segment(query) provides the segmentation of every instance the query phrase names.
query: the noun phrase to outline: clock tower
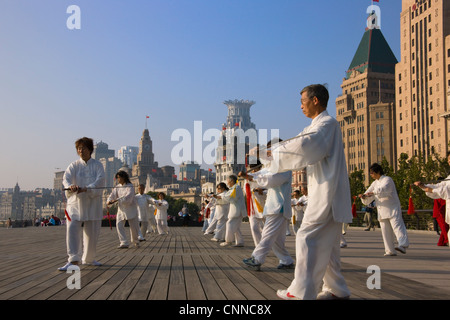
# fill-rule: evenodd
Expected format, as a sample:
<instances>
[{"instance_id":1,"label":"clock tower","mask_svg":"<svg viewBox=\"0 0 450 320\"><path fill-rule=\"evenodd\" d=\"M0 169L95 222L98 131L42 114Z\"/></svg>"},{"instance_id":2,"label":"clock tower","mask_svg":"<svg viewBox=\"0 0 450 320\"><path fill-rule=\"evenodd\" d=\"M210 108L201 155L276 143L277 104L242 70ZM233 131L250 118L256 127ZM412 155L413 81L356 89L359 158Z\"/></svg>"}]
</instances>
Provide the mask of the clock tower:
<instances>
[{"instance_id":1,"label":"clock tower","mask_svg":"<svg viewBox=\"0 0 450 320\"><path fill-rule=\"evenodd\" d=\"M148 174L154 175L158 170L158 163L154 161L154 155L152 149L152 141L150 138L148 129L144 129L139 146L139 152L137 156L137 163L135 163L132 169L132 177L139 177L139 183L145 183Z\"/></svg>"}]
</instances>

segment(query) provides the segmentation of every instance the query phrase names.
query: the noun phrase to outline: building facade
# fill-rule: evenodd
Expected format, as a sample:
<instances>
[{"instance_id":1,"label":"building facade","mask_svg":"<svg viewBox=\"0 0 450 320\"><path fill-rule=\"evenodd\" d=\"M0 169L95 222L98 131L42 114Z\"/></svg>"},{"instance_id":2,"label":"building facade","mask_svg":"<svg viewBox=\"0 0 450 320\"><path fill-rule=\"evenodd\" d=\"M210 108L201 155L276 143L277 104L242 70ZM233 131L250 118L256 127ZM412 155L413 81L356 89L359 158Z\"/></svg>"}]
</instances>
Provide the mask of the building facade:
<instances>
[{"instance_id":1,"label":"building facade","mask_svg":"<svg viewBox=\"0 0 450 320\"><path fill-rule=\"evenodd\" d=\"M397 144L399 153L405 153L409 156L421 156L425 158L435 153L441 156L445 156L449 150L449 126L448 122L449 112L449 104L448 97L450 89L450 0L402 0L402 11L400 16L401 52L401 61L396 65L397 97L396 101L397 107Z\"/></svg>"}]
</instances>

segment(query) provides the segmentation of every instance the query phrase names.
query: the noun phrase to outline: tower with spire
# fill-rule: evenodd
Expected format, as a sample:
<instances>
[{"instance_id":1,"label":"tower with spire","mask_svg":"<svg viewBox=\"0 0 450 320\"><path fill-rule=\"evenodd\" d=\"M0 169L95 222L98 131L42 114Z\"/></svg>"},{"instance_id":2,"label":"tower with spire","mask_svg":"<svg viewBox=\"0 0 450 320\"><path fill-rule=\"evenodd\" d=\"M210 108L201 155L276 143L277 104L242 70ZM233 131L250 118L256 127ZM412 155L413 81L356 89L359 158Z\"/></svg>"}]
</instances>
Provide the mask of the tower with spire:
<instances>
[{"instance_id":1,"label":"tower with spire","mask_svg":"<svg viewBox=\"0 0 450 320\"><path fill-rule=\"evenodd\" d=\"M390 47L379 28L366 28L341 85L342 93L336 98L336 117L341 127L346 157L348 173L358 170L364 170L367 185L369 181L368 171L370 164L377 162L381 163L384 158L396 168L396 154L395 105L395 67L397 60Z\"/></svg>"}]
</instances>

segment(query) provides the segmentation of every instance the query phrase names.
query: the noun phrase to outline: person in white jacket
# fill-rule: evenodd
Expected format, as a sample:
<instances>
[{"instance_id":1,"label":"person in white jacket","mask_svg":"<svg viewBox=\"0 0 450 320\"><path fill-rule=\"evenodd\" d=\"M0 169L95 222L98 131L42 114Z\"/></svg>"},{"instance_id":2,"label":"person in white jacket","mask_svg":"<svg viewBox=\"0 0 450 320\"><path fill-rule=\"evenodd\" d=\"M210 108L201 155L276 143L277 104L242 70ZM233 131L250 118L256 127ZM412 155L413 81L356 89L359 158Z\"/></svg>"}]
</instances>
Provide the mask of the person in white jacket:
<instances>
[{"instance_id":1,"label":"person in white jacket","mask_svg":"<svg viewBox=\"0 0 450 320\"><path fill-rule=\"evenodd\" d=\"M327 113L326 109L329 97L328 90L322 85L311 85L301 90L301 108L305 116L312 119L311 125L307 127L297 136L293 139L285 140L277 144L266 152L260 152L260 158L270 172L275 173L302 169L306 167L308 188L308 203L301 226L296 235L296 258L294 279L288 288L278 290L277 294L280 298L290 300L301 299L305 300L314 299L348 299L350 293L340 269L340 239L342 227L342 223L348 223L352 221L350 188L340 126L336 120Z\"/></svg>"},{"instance_id":2,"label":"person in white jacket","mask_svg":"<svg viewBox=\"0 0 450 320\"><path fill-rule=\"evenodd\" d=\"M216 228L214 232L214 235L211 240L217 242L224 242L225 240L226 225L228 218L229 207L229 203L224 200L220 198L221 199L215 199L215 218L217 222ZM216 189L217 191L217 195L220 197L229 190L229 189L225 183L222 182L217 185Z\"/></svg>"},{"instance_id":3,"label":"person in white jacket","mask_svg":"<svg viewBox=\"0 0 450 320\"><path fill-rule=\"evenodd\" d=\"M79 139L75 143L76 151L80 158L76 161L71 163L66 170L63 177L63 185L66 190L67 205L66 209L68 217L66 227L67 231L66 238L68 261L63 267L59 268L60 271L65 271L72 265L78 265L80 261L81 263L99 266L102 264L95 260L97 243L100 232L103 213L102 200L102 190L105 186L105 176L104 169L101 163L91 157L94 148L93 139L84 137Z\"/></svg>"},{"instance_id":4,"label":"person in white jacket","mask_svg":"<svg viewBox=\"0 0 450 320\"><path fill-rule=\"evenodd\" d=\"M155 200L149 195L144 193L145 189L145 185L140 184L138 190L138 194L134 197L136 197L138 212L138 219L140 223L139 238L140 241L145 241L145 237L149 226L149 221L152 228L156 230L156 222L154 216L154 208L152 204L152 200Z\"/></svg>"},{"instance_id":5,"label":"person in white jacket","mask_svg":"<svg viewBox=\"0 0 450 320\"><path fill-rule=\"evenodd\" d=\"M169 233L168 222L167 223L168 214L167 212L169 207L169 203L165 200L165 195L163 192L159 192L158 195L158 200L156 200L152 201L152 202L156 209L157 210L156 215L157 229L159 234L161 235L165 235Z\"/></svg>"},{"instance_id":6,"label":"person in white jacket","mask_svg":"<svg viewBox=\"0 0 450 320\"><path fill-rule=\"evenodd\" d=\"M229 190L221 195L213 195L217 199L222 199L230 204L229 208L227 224L226 225L225 241L219 245L224 246L228 246L233 244L233 239L235 242L234 247L244 247L244 239L241 232L241 225L243 217L247 216L246 207L243 192L241 187L237 183L237 176L231 174L227 179L227 183Z\"/></svg>"},{"instance_id":7,"label":"person in white jacket","mask_svg":"<svg viewBox=\"0 0 450 320\"><path fill-rule=\"evenodd\" d=\"M307 186L301 187L302 193L302 195L299 190L295 190L293 193L293 198L291 199L292 213L292 222L293 226L294 234L297 234L297 232L301 225L304 215L304 211L306 210L307 202Z\"/></svg>"},{"instance_id":8,"label":"person in white jacket","mask_svg":"<svg viewBox=\"0 0 450 320\"><path fill-rule=\"evenodd\" d=\"M286 226L289 222L292 216L291 201L291 193L292 171L280 173L272 173L264 169L263 170L250 174L241 172L240 175L249 180L254 182L258 187L267 189L267 196L263 212L265 220L261 240L252 253L252 257L242 260L245 264L259 270L261 266L264 262L271 249L279 259L278 269L285 269L294 268L294 261L285 247L286 231Z\"/></svg>"},{"instance_id":9,"label":"person in white jacket","mask_svg":"<svg viewBox=\"0 0 450 320\"><path fill-rule=\"evenodd\" d=\"M135 195L135 189L129 179L128 173L124 171L118 171L115 176L118 185L113 189L107 200L107 205L111 205L118 202L118 211L116 217L116 228L118 235L120 244L119 244L118 248L128 248L130 244L125 233L125 222L128 221L130 232L131 241L135 247L139 247L139 231L138 212L137 201Z\"/></svg>"},{"instance_id":10,"label":"person in white jacket","mask_svg":"<svg viewBox=\"0 0 450 320\"><path fill-rule=\"evenodd\" d=\"M438 199L440 198L446 200L446 207L445 222L450 225L450 174L446 179L435 184L424 184L423 182L419 181L414 182L415 185L419 187L424 191L425 191L427 196L433 199ZM447 154L447 161L450 166L450 151ZM450 237L450 229L448 234Z\"/></svg>"},{"instance_id":11,"label":"person in white jacket","mask_svg":"<svg viewBox=\"0 0 450 320\"><path fill-rule=\"evenodd\" d=\"M368 205L375 200L375 205L377 209L385 250L385 256L396 256L395 250L396 250L404 254L409 245L409 241L405 224L403 220L401 207L394 181L389 177L384 175L381 165L374 163L369 169L370 176L375 180L364 194L358 195L364 205ZM395 238L397 239L398 245L394 245Z\"/></svg>"}]
</instances>

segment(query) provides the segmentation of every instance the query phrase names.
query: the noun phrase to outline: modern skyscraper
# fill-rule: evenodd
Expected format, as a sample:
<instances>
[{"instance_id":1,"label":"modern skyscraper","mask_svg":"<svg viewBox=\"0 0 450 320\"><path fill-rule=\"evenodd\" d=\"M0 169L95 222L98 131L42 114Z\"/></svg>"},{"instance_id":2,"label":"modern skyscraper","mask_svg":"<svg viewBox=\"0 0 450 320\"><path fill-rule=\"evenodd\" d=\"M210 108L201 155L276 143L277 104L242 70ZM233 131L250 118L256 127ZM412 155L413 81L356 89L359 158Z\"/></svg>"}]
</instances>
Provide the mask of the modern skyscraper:
<instances>
[{"instance_id":1,"label":"modern skyscraper","mask_svg":"<svg viewBox=\"0 0 450 320\"><path fill-rule=\"evenodd\" d=\"M118 157L122 162L127 164L130 168L134 165L133 164L137 162L137 156L139 152L139 147L131 146L122 146L118 151Z\"/></svg>"},{"instance_id":2,"label":"modern skyscraper","mask_svg":"<svg viewBox=\"0 0 450 320\"><path fill-rule=\"evenodd\" d=\"M405 153L410 156L419 155L426 157L436 153L444 157L449 150L449 131L448 118L450 114L448 97L450 97L450 0L402 0L402 11L400 17L401 51L401 60L396 66L397 125L398 153Z\"/></svg>"},{"instance_id":3,"label":"modern skyscraper","mask_svg":"<svg viewBox=\"0 0 450 320\"><path fill-rule=\"evenodd\" d=\"M342 93L336 100L336 117L340 124L346 157L348 172L359 170L364 170L367 185L369 181L368 169L371 163L382 161L384 156L392 165L396 165L395 134L395 67L397 60L390 47L379 28L367 28L364 33L356 52L341 85Z\"/></svg>"}]
</instances>

